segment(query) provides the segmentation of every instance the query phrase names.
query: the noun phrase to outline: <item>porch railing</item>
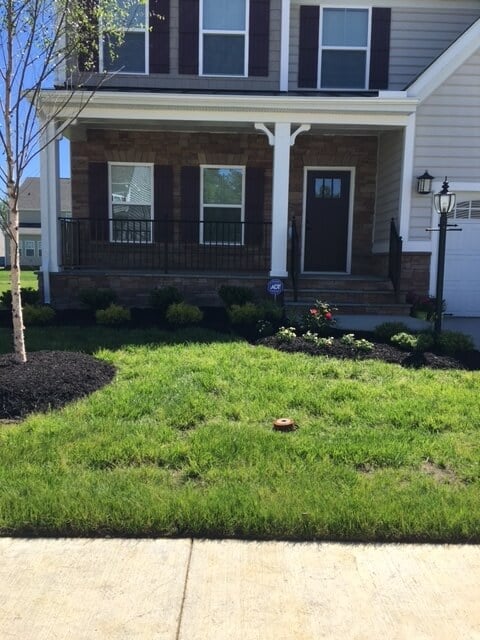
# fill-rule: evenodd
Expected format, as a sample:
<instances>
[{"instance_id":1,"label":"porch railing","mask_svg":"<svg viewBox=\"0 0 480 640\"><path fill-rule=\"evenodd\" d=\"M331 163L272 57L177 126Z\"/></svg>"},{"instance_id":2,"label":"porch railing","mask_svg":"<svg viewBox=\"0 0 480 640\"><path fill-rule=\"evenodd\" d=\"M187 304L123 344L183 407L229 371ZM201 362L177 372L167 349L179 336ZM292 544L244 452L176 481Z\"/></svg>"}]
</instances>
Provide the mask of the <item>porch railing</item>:
<instances>
[{"instance_id":1,"label":"porch railing","mask_svg":"<svg viewBox=\"0 0 480 640\"><path fill-rule=\"evenodd\" d=\"M402 238L399 234L396 227L395 221L392 217L390 225L389 257L388 271L388 275L392 283L395 293L398 299L401 282L402 259L402 251L403 243Z\"/></svg>"},{"instance_id":2,"label":"porch railing","mask_svg":"<svg viewBox=\"0 0 480 640\"><path fill-rule=\"evenodd\" d=\"M61 264L62 268L93 268L127 270L146 270L168 272L184 271L241 272L267 272L270 266L271 222L222 221L134 220L79 218L60 218Z\"/></svg>"}]
</instances>

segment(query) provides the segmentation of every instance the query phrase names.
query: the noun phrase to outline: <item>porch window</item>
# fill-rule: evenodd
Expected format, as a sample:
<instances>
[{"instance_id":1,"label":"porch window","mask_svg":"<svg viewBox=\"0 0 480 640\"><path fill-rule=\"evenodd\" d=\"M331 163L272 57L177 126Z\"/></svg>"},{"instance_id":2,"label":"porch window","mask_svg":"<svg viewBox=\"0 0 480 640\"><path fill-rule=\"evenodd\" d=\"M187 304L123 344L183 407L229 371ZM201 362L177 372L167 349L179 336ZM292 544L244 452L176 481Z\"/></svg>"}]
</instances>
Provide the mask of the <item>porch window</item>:
<instances>
[{"instance_id":1,"label":"porch window","mask_svg":"<svg viewBox=\"0 0 480 640\"><path fill-rule=\"evenodd\" d=\"M35 257L35 241L26 241L28 240L24 241L24 256L27 257Z\"/></svg>"},{"instance_id":2,"label":"porch window","mask_svg":"<svg viewBox=\"0 0 480 640\"><path fill-rule=\"evenodd\" d=\"M123 37L120 43L115 36L104 31L101 38L100 49L100 71L114 71L124 73L140 73L145 74L148 67L147 62L148 41L147 37L148 17L148 2L125 0L118 0L119 10L115 17L116 22L115 27L123 30Z\"/></svg>"},{"instance_id":3,"label":"porch window","mask_svg":"<svg viewBox=\"0 0 480 640\"><path fill-rule=\"evenodd\" d=\"M364 89L368 87L369 52L370 32L370 9L322 8L320 16L320 35L321 45L319 50L320 88L325 89Z\"/></svg>"},{"instance_id":4,"label":"porch window","mask_svg":"<svg viewBox=\"0 0 480 640\"><path fill-rule=\"evenodd\" d=\"M248 67L247 54L247 26L248 0L201 0L200 23L200 66L202 75L239 76L246 76Z\"/></svg>"},{"instance_id":5,"label":"porch window","mask_svg":"<svg viewBox=\"0 0 480 640\"><path fill-rule=\"evenodd\" d=\"M201 174L201 188L202 198L201 209L200 242L204 244L211 244L240 245L244 244L244 233L243 229L244 215L245 185L245 168L236 166L227 167L209 166L203 166Z\"/></svg>"},{"instance_id":6,"label":"porch window","mask_svg":"<svg viewBox=\"0 0 480 640\"><path fill-rule=\"evenodd\" d=\"M41 241L37 241L37 253L38 257L42 257L42 243Z\"/></svg>"},{"instance_id":7,"label":"porch window","mask_svg":"<svg viewBox=\"0 0 480 640\"><path fill-rule=\"evenodd\" d=\"M148 243L152 242L153 192L153 165L146 164L109 163L110 205L110 241L117 242Z\"/></svg>"}]
</instances>

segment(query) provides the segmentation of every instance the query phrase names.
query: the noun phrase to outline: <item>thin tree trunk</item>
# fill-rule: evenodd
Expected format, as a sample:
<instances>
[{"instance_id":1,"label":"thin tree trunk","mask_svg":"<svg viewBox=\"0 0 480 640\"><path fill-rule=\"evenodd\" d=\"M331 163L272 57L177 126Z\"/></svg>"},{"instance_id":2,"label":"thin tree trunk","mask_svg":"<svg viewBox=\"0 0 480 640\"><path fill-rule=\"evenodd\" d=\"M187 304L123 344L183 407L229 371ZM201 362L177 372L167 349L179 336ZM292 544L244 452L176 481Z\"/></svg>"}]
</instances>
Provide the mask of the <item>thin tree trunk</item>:
<instances>
[{"instance_id":1,"label":"thin tree trunk","mask_svg":"<svg viewBox=\"0 0 480 640\"><path fill-rule=\"evenodd\" d=\"M11 280L12 302L12 320L13 328L14 358L17 363L25 363L27 360L24 335L23 314L21 296L20 264L19 239L19 215L17 203L17 199L14 194L8 194L9 206L9 237L11 261Z\"/></svg>"}]
</instances>

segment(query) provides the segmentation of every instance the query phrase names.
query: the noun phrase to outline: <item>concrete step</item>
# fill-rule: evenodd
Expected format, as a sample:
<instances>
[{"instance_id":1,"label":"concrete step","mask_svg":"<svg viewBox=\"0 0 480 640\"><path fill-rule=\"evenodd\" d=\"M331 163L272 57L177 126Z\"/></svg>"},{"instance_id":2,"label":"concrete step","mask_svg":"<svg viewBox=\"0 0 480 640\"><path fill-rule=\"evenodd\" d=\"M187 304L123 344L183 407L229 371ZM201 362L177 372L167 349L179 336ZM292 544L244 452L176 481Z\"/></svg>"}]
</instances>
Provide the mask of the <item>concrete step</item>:
<instances>
[{"instance_id":1,"label":"concrete step","mask_svg":"<svg viewBox=\"0 0 480 640\"><path fill-rule=\"evenodd\" d=\"M393 291L393 287L391 282L388 278L369 276L354 276L332 275L306 276L302 275L297 278L297 289L304 291L327 290L339 290L343 289L350 290L380 290Z\"/></svg>"},{"instance_id":2,"label":"concrete step","mask_svg":"<svg viewBox=\"0 0 480 640\"><path fill-rule=\"evenodd\" d=\"M356 315L386 315L409 316L411 307L407 304L385 301L384 303L352 302L339 302L331 301L331 305L337 309L335 315L347 314ZM287 310L291 310L296 313L303 313L308 311L312 307L312 302L296 302L285 300L285 306Z\"/></svg>"},{"instance_id":3,"label":"concrete step","mask_svg":"<svg viewBox=\"0 0 480 640\"><path fill-rule=\"evenodd\" d=\"M343 303L365 303L380 304L396 302L394 294L391 290L375 289L362 290L354 289L341 289L337 290L321 289L315 289L307 290L303 289L298 292L297 301L307 304L311 304L315 300L320 300L337 305ZM288 288L285 292L285 301L294 301L294 291Z\"/></svg>"}]
</instances>

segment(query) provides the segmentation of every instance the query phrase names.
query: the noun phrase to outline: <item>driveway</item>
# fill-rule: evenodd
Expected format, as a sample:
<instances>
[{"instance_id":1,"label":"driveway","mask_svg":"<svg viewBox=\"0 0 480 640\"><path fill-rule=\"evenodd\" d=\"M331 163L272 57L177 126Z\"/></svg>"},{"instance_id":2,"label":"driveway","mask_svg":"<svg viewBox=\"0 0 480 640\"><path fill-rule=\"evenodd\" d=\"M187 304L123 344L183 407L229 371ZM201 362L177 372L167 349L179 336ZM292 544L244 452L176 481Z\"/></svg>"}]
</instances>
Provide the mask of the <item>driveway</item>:
<instances>
[{"instance_id":1,"label":"driveway","mask_svg":"<svg viewBox=\"0 0 480 640\"><path fill-rule=\"evenodd\" d=\"M444 316L443 328L446 330L458 331L470 335L473 339L477 350L480 350L480 317L460 317Z\"/></svg>"}]
</instances>

